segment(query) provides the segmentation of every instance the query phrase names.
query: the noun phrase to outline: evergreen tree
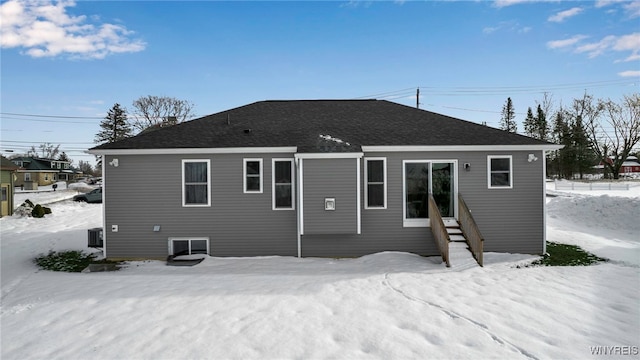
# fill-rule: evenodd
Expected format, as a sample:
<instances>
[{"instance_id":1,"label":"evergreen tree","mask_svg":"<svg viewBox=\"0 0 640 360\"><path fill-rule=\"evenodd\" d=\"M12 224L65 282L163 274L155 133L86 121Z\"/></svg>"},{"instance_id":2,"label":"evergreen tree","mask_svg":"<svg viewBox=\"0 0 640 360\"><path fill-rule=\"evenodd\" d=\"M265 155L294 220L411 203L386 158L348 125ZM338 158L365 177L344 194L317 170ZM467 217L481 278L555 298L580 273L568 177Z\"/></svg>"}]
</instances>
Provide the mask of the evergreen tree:
<instances>
[{"instance_id":1,"label":"evergreen tree","mask_svg":"<svg viewBox=\"0 0 640 360\"><path fill-rule=\"evenodd\" d=\"M541 140L547 140L549 130L545 112L539 104L537 107L537 115L535 118L535 127L534 138Z\"/></svg>"},{"instance_id":2,"label":"evergreen tree","mask_svg":"<svg viewBox=\"0 0 640 360\"><path fill-rule=\"evenodd\" d=\"M95 142L102 144L115 142L127 138L131 136L131 128L127 120L127 116L125 110L121 108L117 102L108 112L107 116L105 118L100 124L101 129L95 137Z\"/></svg>"},{"instance_id":3,"label":"evergreen tree","mask_svg":"<svg viewBox=\"0 0 640 360\"><path fill-rule=\"evenodd\" d=\"M59 155L57 160L62 161L63 161L71 163L72 161L64 151Z\"/></svg>"},{"instance_id":4,"label":"evergreen tree","mask_svg":"<svg viewBox=\"0 0 640 360\"><path fill-rule=\"evenodd\" d=\"M517 132L517 124L515 121L515 110L512 101L509 96L506 102L502 109L502 114L500 122L500 129L510 132L515 133Z\"/></svg>"},{"instance_id":5,"label":"evergreen tree","mask_svg":"<svg viewBox=\"0 0 640 360\"><path fill-rule=\"evenodd\" d=\"M536 132L536 119L533 114L531 107L529 107L527 111L527 114L525 119L523 123L523 126L525 134L526 135L530 137L535 137Z\"/></svg>"},{"instance_id":6,"label":"evergreen tree","mask_svg":"<svg viewBox=\"0 0 640 360\"><path fill-rule=\"evenodd\" d=\"M572 125L571 133L572 139L572 145L575 155L575 167L580 175L580 179L582 179L585 172L588 172L597 161L592 149L584 127L583 121L581 116L577 116L571 125Z\"/></svg>"},{"instance_id":7,"label":"evergreen tree","mask_svg":"<svg viewBox=\"0 0 640 360\"><path fill-rule=\"evenodd\" d=\"M564 145L564 147L556 152L554 160L556 173L561 177L569 179L572 177L573 173L575 153L573 147L573 142L570 125L566 120L564 111L559 110L556 115L553 134L554 134L554 139L557 144Z\"/></svg>"}]
</instances>

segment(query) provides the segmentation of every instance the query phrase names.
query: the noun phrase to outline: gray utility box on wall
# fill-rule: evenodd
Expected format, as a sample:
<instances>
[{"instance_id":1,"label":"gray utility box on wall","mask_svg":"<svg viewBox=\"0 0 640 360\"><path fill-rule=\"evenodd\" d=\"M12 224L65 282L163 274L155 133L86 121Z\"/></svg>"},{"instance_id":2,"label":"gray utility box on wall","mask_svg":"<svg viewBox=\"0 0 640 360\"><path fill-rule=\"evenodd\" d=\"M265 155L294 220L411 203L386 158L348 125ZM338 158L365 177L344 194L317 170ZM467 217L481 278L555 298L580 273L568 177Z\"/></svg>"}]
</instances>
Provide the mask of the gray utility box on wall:
<instances>
[{"instance_id":1,"label":"gray utility box on wall","mask_svg":"<svg viewBox=\"0 0 640 360\"><path fill-rule=\"evenodd\" d=\"M100 248L103 247L103 228L93 228L88 230L88 247Z\"/></svg>"}]
</instances>

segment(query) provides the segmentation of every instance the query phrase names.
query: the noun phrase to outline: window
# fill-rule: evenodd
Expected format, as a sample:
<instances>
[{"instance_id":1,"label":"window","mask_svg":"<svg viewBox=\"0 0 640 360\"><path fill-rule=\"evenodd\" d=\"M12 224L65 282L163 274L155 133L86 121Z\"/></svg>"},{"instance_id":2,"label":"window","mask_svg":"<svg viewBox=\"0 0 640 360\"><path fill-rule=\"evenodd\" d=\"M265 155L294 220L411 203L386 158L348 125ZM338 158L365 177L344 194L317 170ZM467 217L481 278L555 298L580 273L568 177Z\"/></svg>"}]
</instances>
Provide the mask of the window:
<instances>
[{"instance_id":1,"label":"window","mask_svg":"<svg viewBox=\"0 0 640 360\"><path fill-rule=\"evenodd\" d=\"M244 193L263 193L262 182L262 159L244 159L243 176L244 180L243 183Z\"/></svg>"},{"instance_id":2,"label":"window","mask_svg":"<svg viewBox=\"0 0 640 360\"><path fill-rule=\"evenodd\" d=\"M48 181L49 179L49 175L47 174L45 174L45 181Z\"/></svg>"},{"instance_id":3,"label":"window","mask_svg":"<svg viewBox=\"0 0 640 360\"><path fill-rule=\"evenodd\" d=\"M433 196L435 203L442 217L447 218L454 218L457 210L456 174L457 160L403 160L403 208L403 227L429 227L429 193Z\"/></svg>"},{"instance_id":4,"label":"window","mask_svg":"<svg viewBox=\"0 0 640 360\"><path fill-rule=\"evenodd\" d=\"M405 205L404 214L404 219L414 223L418 222L427 224L423 219L428 219L428 199L430 184L430 162L423 162L405 161L404 164L404 201Z\"/></svg>"},{"instance_id":5,"label":"window","mask_svg":"<svg viewBox=\"0 0 640 360\"><path fill-rule=\"evenodd\" d=\"M183 206L210 206L210 173L209 169L210 165L210 160L182 160L182 175L183 185L182 192Z\"/></svg>"},{"instance_id":6,"label":"window","mask_svg":"<svg viewBox=\"0 0 640 360\"><path fill-rule=\"evenodd\" d=\"M386 181L386 158L365 158L365 172L366 176L365 191L365 209L385 209L386 207L387 188Z\"/></svg>"},{"instance_id":7,"label":"window","mask_svg":"<svg viewBox=\"0 0 640 360\"><path fill-rule=\"evenodd\" d=\"M170 238L170 245L169 249L170 251L170 255L178 256L182 255L201 254L209 254L209 238Z\"/></svg>"},{"instance_id":8,"label":"window","mask_svg":"<svg viewBox=\"0 0 640 360\"><path fill-rule=\"evenodd\" d=\"M294 159L272 159L273 166L272 179L273 184L272 197L273 210L294 210Z\"/></svg>"},{"instance_id":9,"label":"window","mask_svg":"<svg viewBox=\"0 0 640 360\"><path fill-rule=\"evenodd\" d=\"M512 155L492 156L491 154L488 158L488 188L498 188L509 189L513 187L512 160Z\"/></svg>"},{"instance_id":10,"label":"window","mask_svg":"<svg viewBox=\"0 0 640 360\"><path fill-rule=\"evenodd\" d=\"M24 181L31 181L31 173L25 173L24 176Z\"/></svg>"},{"instance_id":11,"label":"window","mask_svg":"<svg viewBox=\"0 0 640 360\"><path fill-rule=\"evenodd\" d=\"M1 190L1 201L8 201L8 188L6 187L2 187Z\"/></svg>"}]
</instances>

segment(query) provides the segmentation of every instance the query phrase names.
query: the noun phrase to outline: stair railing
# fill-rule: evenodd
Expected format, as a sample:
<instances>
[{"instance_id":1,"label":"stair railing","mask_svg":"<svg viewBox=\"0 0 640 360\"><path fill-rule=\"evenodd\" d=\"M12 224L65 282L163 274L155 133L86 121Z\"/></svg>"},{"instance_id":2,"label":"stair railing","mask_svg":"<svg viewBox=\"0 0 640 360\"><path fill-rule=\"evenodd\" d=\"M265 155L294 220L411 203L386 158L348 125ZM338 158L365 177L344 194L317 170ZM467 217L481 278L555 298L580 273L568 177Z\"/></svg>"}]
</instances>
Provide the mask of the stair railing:
<instances>
[{"instance_id":1,"label":"stair railing","mask_svg":"<svg viewBox=\"0 0 640 360\"><path fill-rule=\"evenodd\" d=\"M449 254L449 243L450 239L443 220L439 210L431 192L428 197L428 207L430 223L431 230L433 234L442 257L447 267L450 267Z\"/></svg>"},{"instance_id":2,"label":"stair railing","mask_svg":"<svg viewBox=\"0 0 640 360\"><path fill-rule=\"evenodd\" d=\"M465 238L474 257L480 266L483 266L483 247L484 239L472 215L461 194L458 193L459 224Z\"/></svg>"}]
</instances>

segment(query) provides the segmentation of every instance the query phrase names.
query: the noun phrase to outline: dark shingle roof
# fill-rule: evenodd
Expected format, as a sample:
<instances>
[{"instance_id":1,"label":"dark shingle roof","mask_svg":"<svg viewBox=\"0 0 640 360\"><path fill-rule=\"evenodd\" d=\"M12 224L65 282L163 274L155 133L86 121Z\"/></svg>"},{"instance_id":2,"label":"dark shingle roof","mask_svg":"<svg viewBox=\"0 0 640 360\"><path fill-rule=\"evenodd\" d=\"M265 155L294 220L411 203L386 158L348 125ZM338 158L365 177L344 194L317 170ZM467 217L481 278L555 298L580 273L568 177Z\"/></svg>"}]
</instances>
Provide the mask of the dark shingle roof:
<instances>
[{"instance_id":1,"label":"dark shingle roof","mask_svg":"<svg viewBox=\"0 0 640 360\"><path fill-rule=\"evenodd\" d=\"M13 163L13 162L5 157L0 155L0 169L3 170L7 170L12 171L18 169L19 167Z\"/></svg>"},{"instance_id":2,"label":"dark shingle roof","mask_svg":"<svg viewBox=\"0 0 640 360\"><path fill-rule=\"evenodd\" d=\"M443 115L383 100L293 100L289 101L261 101L182 123L174 126L145 133L118 142L97 146L92 150L112 149L220 148L231 147L278 147L297 146L299 152L331 152L360 151L363 145L377 146L422 145L435 146L470 145L546 145L550 143Z\"/></svg>"}]
</instances>

